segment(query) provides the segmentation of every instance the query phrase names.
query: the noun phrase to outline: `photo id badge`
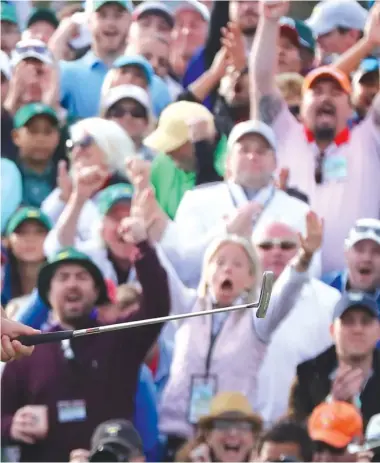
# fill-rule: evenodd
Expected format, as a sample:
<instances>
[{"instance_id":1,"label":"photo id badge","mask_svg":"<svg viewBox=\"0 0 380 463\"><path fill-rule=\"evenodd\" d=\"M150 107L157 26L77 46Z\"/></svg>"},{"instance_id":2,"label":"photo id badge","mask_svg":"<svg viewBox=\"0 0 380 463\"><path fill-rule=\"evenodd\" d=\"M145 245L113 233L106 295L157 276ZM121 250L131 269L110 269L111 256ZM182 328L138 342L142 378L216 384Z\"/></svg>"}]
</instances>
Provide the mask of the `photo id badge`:
<instances>
[{"instance_id":1,"label":"photo id badge","mask_svg":"<svg viewBox=\"0 0 380 463\"><path fill-rule=\"evenodd\" d=\"M76 400L72 401L61 401L57 402L57 409L58 421L61 423L76 422L83 421L87 418L86 411L86 405L84 400Z\"/></svg>"},{"instance_id":2,"label":"photo id badge","mask_svg":"<svg viewBox=\"0 0 380 463\"><path fill-rule=\"evenodd\" d=\"M189 408L189 419L190 423L195 424L198 422L201 417L208 414L210 409L210 404L217 391L217 377L214 375L209 376L195 375L191 379L190 399Z\"/></svg>"},{"instance_id":3,"label":"photo id badge","mask_svg":"<svg viewBox=\"0 0 380 463\"><path fill-rule=\"evenodd\" d=\"M341 180L346 178L348 173L347 160L344 156L332 156L328 157L324 160L323 167L323 178L327 181L332 181Z\"/></svg>"}]
</instances>

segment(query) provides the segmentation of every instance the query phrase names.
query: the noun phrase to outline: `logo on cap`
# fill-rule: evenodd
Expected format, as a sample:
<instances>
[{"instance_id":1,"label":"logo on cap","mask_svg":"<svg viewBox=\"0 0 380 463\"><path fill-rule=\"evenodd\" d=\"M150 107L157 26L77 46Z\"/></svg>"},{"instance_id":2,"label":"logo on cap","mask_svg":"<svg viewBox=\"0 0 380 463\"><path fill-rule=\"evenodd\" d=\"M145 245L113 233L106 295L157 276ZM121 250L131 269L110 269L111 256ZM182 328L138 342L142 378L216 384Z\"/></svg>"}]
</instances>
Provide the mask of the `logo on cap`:
<instances>
[{"instance_id":1,"label":"logo on cap","mask_svg":"<svg viewBox=\"0 0 380 463\"><path fill-rule=\"evenodd\" d=\"M28 218L34 218L39 217L39 213L36 211L29 211L27 215Z\"/></svg>"},{"instance_id":2,"label":"logo on cap","mask_svg":"<svg viewBox=\"0 0 380 463\"><path fill-rule=\"evenodd\" d=\"M349 297L352 301L357 302L362 301L364 297L362 293L358 292L350 292L349 295Z\"/></svg>"},{"instance_id":3,"label":"logo on cap","mask_svg":"<svg viewBox=\"0 0 380 463\"><path fill-rule=\"evenodd\" d=\"M121 428L121 426L119 425L111 425L107 427L106 432L112 436L117 436Z\"/></svg>"},{"instance_id":4,"label":"logo on cap","mask_svg":"<svg viewBox=\"0 0 380 463\"><path fill-rule=\"evenodd\" d=\"M69 257L69 252L65 251L66 252L62 252L58 254L58 259L67 259L65 258Z\"/></svg>"}]
</instances>

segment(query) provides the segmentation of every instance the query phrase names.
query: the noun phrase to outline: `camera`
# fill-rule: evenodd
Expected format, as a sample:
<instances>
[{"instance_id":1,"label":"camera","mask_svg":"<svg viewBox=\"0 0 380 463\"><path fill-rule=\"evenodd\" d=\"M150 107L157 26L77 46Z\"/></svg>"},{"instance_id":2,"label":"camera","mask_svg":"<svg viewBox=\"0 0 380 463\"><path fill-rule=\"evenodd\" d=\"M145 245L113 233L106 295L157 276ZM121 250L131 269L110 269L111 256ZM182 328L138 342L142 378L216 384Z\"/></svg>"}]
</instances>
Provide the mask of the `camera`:
<instances>
[{"instance_id":1,"label":"camera","mask_svg":"<svg viewBox=\"0 0 380 463\"><path fill-rule=\"evenodd\" d=\"M123 419L116 419L101 423L96 429L91 440L91 448L89 462L129 462L135 457L144 455L143 447L141 439L131 422Z\"/></svg>"}]
</instances>

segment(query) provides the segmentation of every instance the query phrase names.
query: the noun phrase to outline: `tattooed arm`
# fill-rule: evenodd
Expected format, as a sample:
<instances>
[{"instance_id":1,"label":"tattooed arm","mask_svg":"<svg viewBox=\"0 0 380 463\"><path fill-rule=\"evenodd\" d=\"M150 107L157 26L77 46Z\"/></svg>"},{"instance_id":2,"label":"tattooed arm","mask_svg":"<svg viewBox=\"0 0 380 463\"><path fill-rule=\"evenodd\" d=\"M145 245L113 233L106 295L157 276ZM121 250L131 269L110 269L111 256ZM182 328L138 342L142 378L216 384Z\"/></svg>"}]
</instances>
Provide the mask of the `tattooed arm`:
<instances>
[{"instance_id":1,"label":"tattooed arm","mask_svg":"<svg viewBox=\"0 0 380 463\"><path fill-rule=\"evenodd\" d=\"M251 118L261 120L269 125L273 123L283 106L284 102L275 83L275 78L277 67L277 45L278 31L279 27L278 22L281 17L287 14L289 7L289 2L285 1L276 3L261 2L261 15L252 48L249 60L251 89L250 97L251 113Z\"/></svg>"}]
</instances>

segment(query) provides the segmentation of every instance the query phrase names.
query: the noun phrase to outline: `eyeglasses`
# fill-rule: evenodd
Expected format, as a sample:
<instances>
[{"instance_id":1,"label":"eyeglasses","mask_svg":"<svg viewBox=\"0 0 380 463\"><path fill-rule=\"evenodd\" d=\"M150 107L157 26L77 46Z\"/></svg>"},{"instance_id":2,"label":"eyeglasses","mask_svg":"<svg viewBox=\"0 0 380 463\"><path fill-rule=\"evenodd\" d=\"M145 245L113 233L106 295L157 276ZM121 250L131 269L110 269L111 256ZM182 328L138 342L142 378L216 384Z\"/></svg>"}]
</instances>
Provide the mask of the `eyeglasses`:
<instances>
[{"instance_id":1,"label":"eyeglasses","mask_svg":"<svg viewBox=\"0 0 380 463\"><path fill-rule=\"evenodd\" d=\"M241 420L229 420L217 419L212 421L212 427L213 429L222 430L228 430L233 429L237 430L250 431L252 430L252 425L249 421Z\"/></svg>"},{"instance_id":2,"label":"eyeglasses","mask_svg":"<svg viewBox=\"0 0 380 463\"><path fill-rule=\"evenodd\" d=\"M66 143L66 147L71 150L76 147L82 148L83 149L87 148L93 144L95 143L95 142L94 138L90 135L86 135L80 139L76 140L68 140Z\"/></svg>"},{"instance_id":3,"label":"eyeglasses","mask_svg":"<svg viewBox=\"0 0 380 463\"><path fill-rule=\"evenodd\" d=\"M143 118L147 119L147 114L146 110L142 107L138 107L138 106L132 108L128 108L120 105L120 106L117 105L108 110L107 114L107 118L121 118L125 116L125 115L129 115L134 118L142 119Z\"/></svg>"},{"instance_id":4,"label":"eyeglasses","mask_svg":"<svg viewBox=\"0 0 380 463\"><path fill-rule=\"evenodd\" d=\"M289 240L271 239L273 240L267 240L262 242L257 245L260 249L267 251L271 250L275 247L279 247L280 249L284 251L291 250L295 249L297 247L297 243L293 241Z\"/></svg>"},{"instance_id":5,"label":"eyeglasses","mask_svg":"<svg viewBox=\"0 0 380 463\"><path fill-rule=\"evenodd\" d=\"M359 225L354 227L354 231L357 233L374 233L375 235L380 237L380 228L368 226L361 226Z\"/></svg>"}]
</instances>

